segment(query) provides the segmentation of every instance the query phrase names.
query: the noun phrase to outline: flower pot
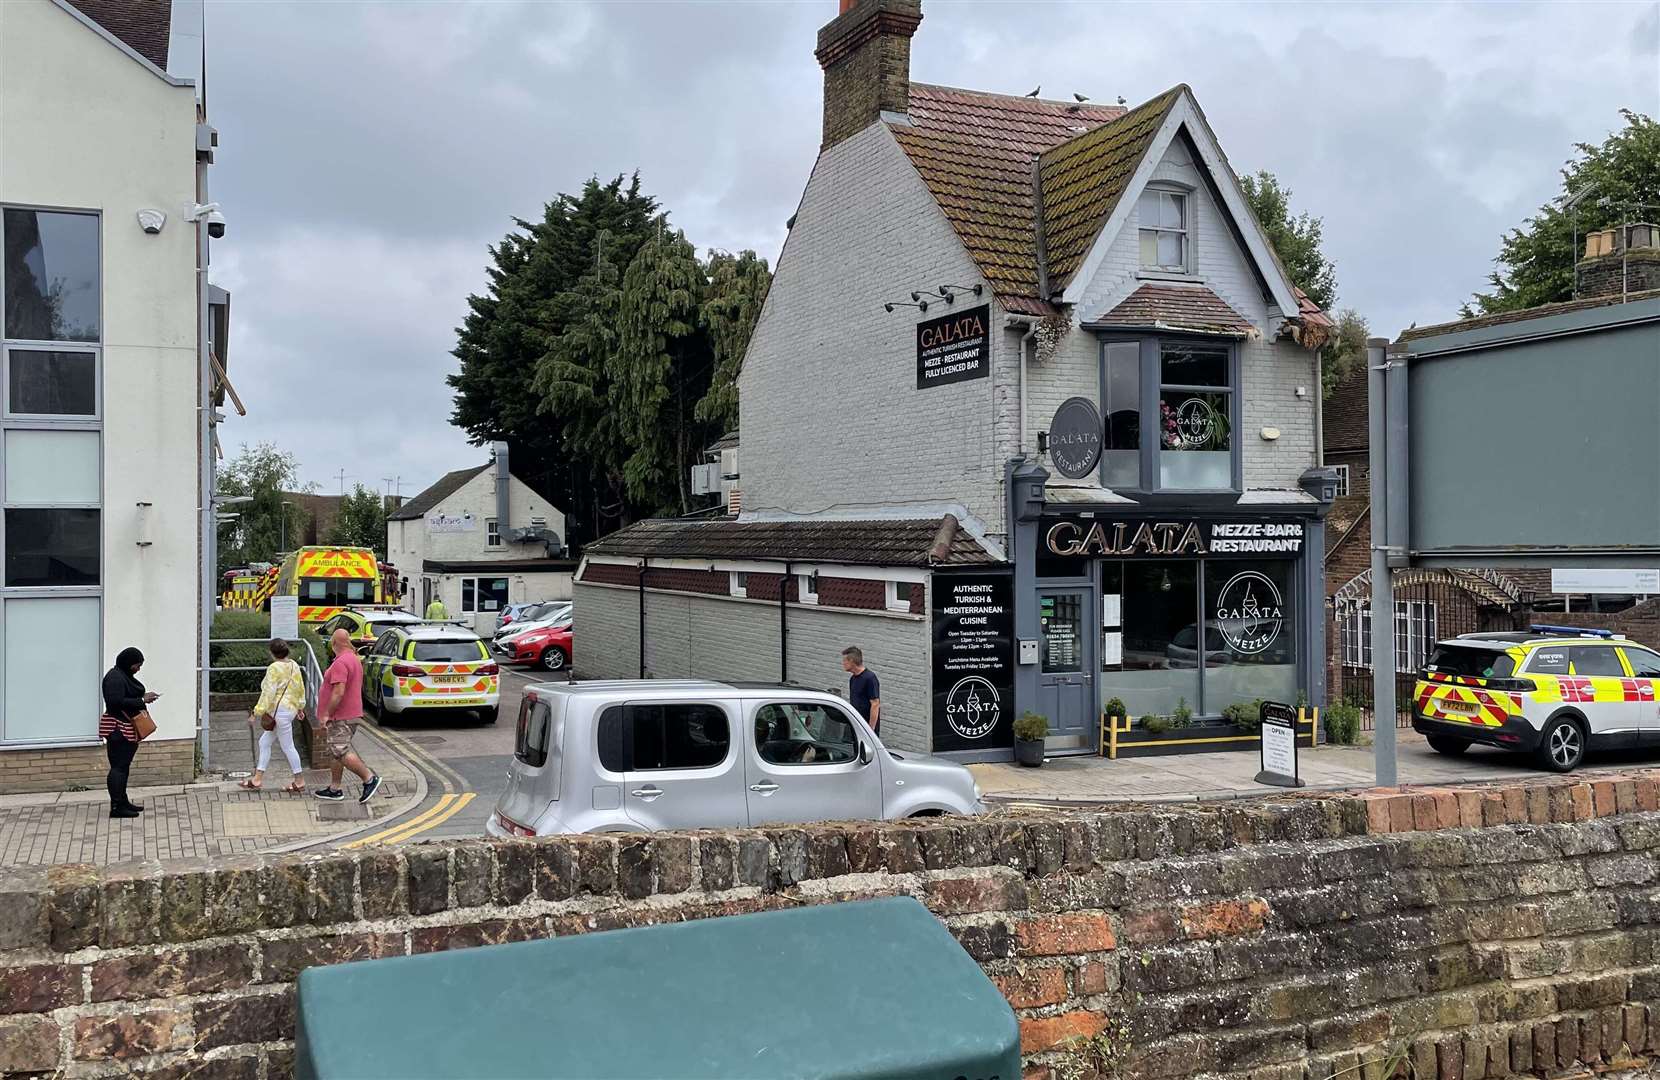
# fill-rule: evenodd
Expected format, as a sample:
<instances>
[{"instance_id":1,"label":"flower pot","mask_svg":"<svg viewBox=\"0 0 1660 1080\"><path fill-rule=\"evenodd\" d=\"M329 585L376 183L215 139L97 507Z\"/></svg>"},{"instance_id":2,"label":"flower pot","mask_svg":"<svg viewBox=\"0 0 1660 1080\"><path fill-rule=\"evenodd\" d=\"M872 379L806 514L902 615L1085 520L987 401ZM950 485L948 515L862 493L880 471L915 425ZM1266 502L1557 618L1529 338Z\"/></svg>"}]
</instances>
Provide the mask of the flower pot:
<instances>
[{"instance_id":1,"label":"flower pot","mask_svg":"<svg viewBox=\"0 0 1660 1080\"><path fill-rule=\"evenodd\" d=\"M1014 743L1014 749L1015 759L1018 764L1029 767L1038 767L1043 764L1044 756L1044 740L1021 740L1017 739Z\"/></svg>"}]
</instances>

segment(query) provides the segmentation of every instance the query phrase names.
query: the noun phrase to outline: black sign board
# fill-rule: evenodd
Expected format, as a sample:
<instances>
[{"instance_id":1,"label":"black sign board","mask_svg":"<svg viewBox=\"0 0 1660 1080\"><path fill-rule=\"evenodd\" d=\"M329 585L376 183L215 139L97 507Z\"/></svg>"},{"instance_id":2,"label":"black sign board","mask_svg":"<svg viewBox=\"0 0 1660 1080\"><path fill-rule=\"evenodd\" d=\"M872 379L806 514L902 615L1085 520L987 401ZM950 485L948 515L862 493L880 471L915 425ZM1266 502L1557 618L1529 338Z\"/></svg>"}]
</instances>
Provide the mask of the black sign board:
<instances>
[{"instance_id":1,"label":"black sign board","mask_svg":"<svg viewBox=\"0 0 1660 1080\"><path fill-rule=\"evenodd\" d=\"M1297 519L1240 519L1214 520L1183 516L1136 520L1070 516L1044 518L1040 538L1039 558L1056 559L1229 556L1297 556L1302 553L1305 536L1305 523Z\"/></svg>"},{"instance_id":2,"label":"black sign board","mask_svg":"<svg viewBox=\"0 0 1660 1080\"><path fill-rule=\"evenodd\" d=\"M989 304L922 322L917 325L917 386L919 390L988 376L990 371L989 328Z\"/></svg>"},{"instance_id":3,"label":"black sign board","mask_svg":"<svg viewBox=\"0 0 1660 1080\"><path fill-rule=\"evenodd\" d=\"M1050 461L1063 476L1076 479L1088 476L1099 462L1103 443L1103 421L1093 402L1083 397L1074 397L1063 402L1054 415L1047 437Z\"/></svg>"},{"instance_id":4,"label":"black sign board","mask_svg":"<svg viewBox=\"0 0 1660 1080\"><path fill-rule=\"evenodd\" d=\"M936 573L932 590L933 676L932 748L937 752L1007 748L1013 746L1014 690L1014 594L1012 574L1006 572L977 572L969 573Z\"/></svg>"},{"instance_id":5,"label":"black sign board","mask_svg":"<svg viewBox=\"0 0 1660 1080\"><path fill-rule=\"evenodd\" d=\"M1260 707L1260 770L1255 778L1256 782L1273 786L1298 787L1305 786L1299 775L1297 736L1298 711L1290 705L1265 700Z\"/></svg>"}]
</instances>

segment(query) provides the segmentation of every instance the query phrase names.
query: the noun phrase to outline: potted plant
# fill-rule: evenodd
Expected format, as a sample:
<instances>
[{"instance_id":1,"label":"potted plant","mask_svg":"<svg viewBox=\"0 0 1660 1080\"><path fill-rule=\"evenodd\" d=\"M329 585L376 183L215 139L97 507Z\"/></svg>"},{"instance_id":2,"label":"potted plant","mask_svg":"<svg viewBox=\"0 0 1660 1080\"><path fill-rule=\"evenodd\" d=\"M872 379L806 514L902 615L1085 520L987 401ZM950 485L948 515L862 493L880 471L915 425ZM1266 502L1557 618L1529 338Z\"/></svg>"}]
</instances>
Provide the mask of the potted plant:
<instances>
[{"instance_id":1,"label":"potted plant","mask_svg":"<svg viewBox=\"0 0 1660 1080\"><path fill-rule=\"evenodd\" d=\"M1103 709L1104 715L1108 718L1109 726L1117 726L1122 729L1128 727L1128 712L1127 707L1121 699L1115 697L1108 700Z\"/></svg>"},{"instance_id":2,"label":"potted plant","mask_svg":"<svg viewBox=\"0 0 1660 1080\"><path fill-rule=\"evenodd\" d=\"M1044 758L1044 741L1048 732L1047 718L1027 709L1013 724L1015 761L1019 764L1030 767L1042 766Z\"/></svg>"},{"instance_id":3,"label":"potted plant","mask_svg":"<svg viewBox=\"0 0 1660 1080\"><path fill-rule=\"evenodd\" d=\"M1172 726L1172 722L1170 718L1164 715L1150 714L1141 718L1140 725L1141 729L1151 734L1162 734L1168 732Z\"/></svg>"},{"instance_id":4,"label":"potted plant","mask_svg":"<svg viewBox=\"0 0 1660 1080\"><path fill-rule=\"evenodd\" d=\"M1185 697L1181 697L1171 718L1173 728L1184 728L1192 726L1195 722L1195 717L1192 709L1188 706Z\"/></svg>"}]
</instances>

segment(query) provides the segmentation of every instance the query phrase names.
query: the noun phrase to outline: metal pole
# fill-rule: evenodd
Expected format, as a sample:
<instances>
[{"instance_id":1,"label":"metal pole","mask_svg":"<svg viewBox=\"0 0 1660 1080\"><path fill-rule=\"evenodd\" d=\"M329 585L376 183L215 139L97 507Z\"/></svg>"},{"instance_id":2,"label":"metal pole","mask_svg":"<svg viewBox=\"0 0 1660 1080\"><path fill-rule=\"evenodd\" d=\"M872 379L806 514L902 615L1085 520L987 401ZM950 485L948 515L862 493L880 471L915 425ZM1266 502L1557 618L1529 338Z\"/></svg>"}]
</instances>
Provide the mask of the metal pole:
<instances>
[{"instance_id":1,"label":"metal pole","mask_svg":"<svg viewBox=\"0 0 1660 1080\"><path fill-rule=\"evenodd\" d=\"M1382 788L1397 784L1394 631L1394 597L1386 549L1388 530L1388 495L1386 391L1387 340L1375 338L1367 341L1368 386L1369 480L1370 495L1372 654L1375 783Z\"/></svg>"}]
</instances>

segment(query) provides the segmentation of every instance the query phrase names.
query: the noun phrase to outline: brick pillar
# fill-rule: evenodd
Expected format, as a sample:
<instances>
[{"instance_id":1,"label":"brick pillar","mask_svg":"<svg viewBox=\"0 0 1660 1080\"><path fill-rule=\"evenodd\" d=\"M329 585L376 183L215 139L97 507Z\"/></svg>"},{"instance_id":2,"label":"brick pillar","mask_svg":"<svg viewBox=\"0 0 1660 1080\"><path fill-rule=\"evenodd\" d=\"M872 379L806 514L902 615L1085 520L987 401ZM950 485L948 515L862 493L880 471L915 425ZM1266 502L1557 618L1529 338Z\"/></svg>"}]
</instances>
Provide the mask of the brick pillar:
<instances>
[{"instance_id":1,"label":"brick pillar","mask_svg":"<svg viewBox=\"0 0 1660 1080\"><path fill-rule=\"evenodd\" d=\"M819 31L815 55L825 73L824 112L822 149L826 149L872 124L885 112L904 113L908 108L910 40L921 20L920 0L844 0L841 13Z\"/></svg>"}]
</instances>

